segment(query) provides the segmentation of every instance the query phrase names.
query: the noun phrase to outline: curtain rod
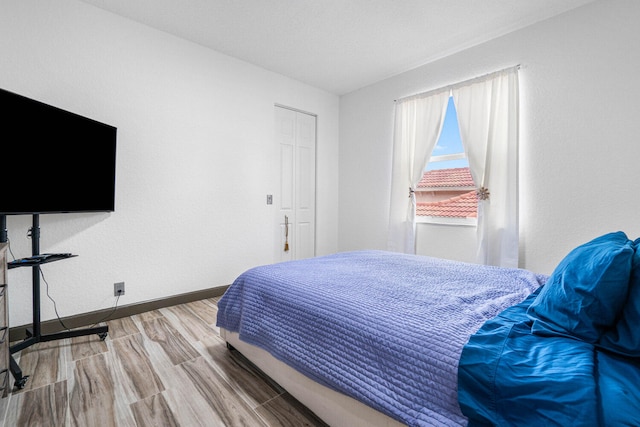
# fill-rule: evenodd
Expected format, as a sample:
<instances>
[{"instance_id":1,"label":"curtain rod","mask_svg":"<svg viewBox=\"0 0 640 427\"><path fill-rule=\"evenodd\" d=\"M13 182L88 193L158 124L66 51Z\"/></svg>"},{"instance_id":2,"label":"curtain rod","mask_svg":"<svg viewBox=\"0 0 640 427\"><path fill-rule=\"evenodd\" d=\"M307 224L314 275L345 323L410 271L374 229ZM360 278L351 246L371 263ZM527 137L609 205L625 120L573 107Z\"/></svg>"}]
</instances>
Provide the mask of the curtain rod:
<instances>
[{"instance_id":1,"label":"curtain rod","mask_svg":"<svg viewBox=\"0 0 640 427\"><path fill-rule=\"evenodd\" d=\"M521 68L520 64L513 66L509 67L496 71L492 72L476 77L457 83L445 86L440 88L427 91L416 94L411 95L394 100L396 102L405 101L414 98L420 98L428 96L445 91L449 91L481 81L485 80L499 74L510 71L514 70L518 70Z\"/></svg>"}]
</instances>

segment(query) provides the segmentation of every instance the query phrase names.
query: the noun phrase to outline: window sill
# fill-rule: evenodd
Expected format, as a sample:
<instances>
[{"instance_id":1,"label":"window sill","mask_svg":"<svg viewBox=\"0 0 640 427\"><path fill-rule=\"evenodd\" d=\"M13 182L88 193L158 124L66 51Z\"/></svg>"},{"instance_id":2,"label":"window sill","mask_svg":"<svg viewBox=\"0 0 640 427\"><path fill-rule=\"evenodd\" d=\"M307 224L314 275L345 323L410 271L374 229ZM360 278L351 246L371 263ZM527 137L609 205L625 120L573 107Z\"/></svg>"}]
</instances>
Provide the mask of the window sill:
<instances>
[{"instance_id":1,"label":"window sill","mask_svg":"<svg viewBox=\"0 0 640 427\"><path fill-rule=\"evenodd\" d=\"M477 227L477 218L461 218L445 217L423 216L416 216L416 224L428 224L449 225L460 226Z\"/></svg>"}]
</instances>

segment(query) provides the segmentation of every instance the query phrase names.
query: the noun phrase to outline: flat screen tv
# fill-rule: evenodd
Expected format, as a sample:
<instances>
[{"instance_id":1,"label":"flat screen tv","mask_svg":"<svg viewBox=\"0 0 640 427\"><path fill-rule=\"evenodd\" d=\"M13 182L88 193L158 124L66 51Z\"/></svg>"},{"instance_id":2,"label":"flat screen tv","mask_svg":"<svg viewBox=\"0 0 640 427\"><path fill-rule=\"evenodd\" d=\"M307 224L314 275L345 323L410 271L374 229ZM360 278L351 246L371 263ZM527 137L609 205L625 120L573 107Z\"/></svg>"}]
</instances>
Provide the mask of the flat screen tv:
<instances>
[{"instance_id":1,"label":"flat screen tv","mask_svg":"<svg viewBox=\"0 0 640 427\"><path fill-rule=\"evenodd\" d=\"M110 212L115 210L116 146L117 128L8 91L0 89L0 156L2 160L0 168L5 184L0 195L0 215L88 212Z\"/></svg>"}]
</instances>

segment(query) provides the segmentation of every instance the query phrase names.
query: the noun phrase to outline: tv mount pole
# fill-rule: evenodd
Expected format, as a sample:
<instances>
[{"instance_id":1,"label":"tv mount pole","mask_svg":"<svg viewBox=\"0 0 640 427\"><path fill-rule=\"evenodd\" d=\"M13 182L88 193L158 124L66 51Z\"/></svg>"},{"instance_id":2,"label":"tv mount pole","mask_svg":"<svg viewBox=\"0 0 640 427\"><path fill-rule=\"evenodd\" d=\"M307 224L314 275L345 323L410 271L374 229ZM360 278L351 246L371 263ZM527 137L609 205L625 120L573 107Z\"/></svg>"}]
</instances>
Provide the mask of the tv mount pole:
<instances>
[{"instance_id":1,"label":"tv mount pole","mask_svg":"<svg viewBox=\"0 0 640 427\"><path fill-rule=\"evenodd\" d=\"M0 243L5 243L9 240L8 239L6 220L6 215L0 215Z\"/></svg>"},{"instance_id":2,"label":"tv mount pole","mask_svg":"<svg viewBox=\"0 0 640 427\"><path fill-rule=\"evenodd\" d=\"M33 337L40 337L41 333L40 298L40 265L37 264L32 267L32 295L33 317ZM32 246L32 256L36 256L40 254L40 243L39 241L40 237L39 214L33 214L32 227L30 230L30 235Z\"/></svg>"}]
</instances>

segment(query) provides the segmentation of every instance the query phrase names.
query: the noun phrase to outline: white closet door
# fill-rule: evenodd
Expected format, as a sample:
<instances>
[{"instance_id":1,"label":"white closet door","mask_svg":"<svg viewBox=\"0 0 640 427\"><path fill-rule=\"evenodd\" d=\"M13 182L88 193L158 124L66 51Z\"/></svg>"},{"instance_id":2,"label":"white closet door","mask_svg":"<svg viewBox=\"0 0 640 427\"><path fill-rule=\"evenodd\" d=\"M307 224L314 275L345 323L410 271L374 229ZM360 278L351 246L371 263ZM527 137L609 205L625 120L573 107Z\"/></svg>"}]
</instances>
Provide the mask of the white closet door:
<instances>
[{"instance_id":1,"label":"white closet door","mask_svg":"<svg viewBox=\"0 0 640 427\"><path fill-rule=\"evenodd\" d=\"M278 193L274 195L276 233L275 246L275 262L312 257L315 255L315 166L316 140L316 116L281 107L275 107L275 139L280 161L279 170L280 175Z\"/></svg>"}]
</instances>

